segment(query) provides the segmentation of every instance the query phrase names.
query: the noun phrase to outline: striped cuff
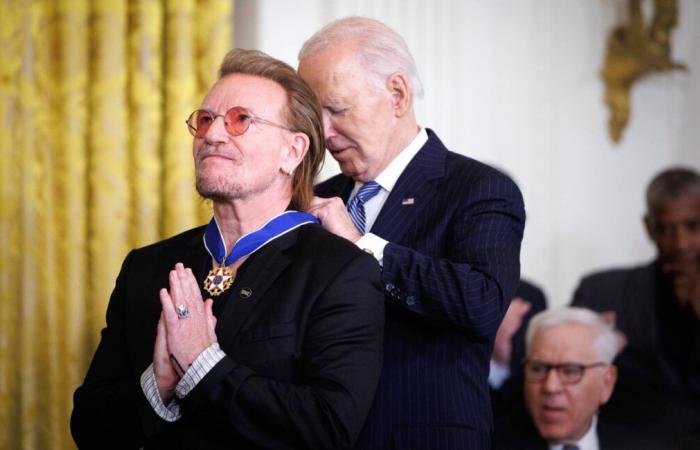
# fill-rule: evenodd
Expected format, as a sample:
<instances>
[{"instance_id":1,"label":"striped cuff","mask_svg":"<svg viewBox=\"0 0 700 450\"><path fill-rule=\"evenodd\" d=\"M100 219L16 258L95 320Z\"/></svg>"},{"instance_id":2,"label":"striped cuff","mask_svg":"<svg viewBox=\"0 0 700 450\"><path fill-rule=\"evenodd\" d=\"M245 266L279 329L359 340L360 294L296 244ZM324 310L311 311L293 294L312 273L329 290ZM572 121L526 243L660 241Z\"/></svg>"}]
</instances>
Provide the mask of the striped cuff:
<instances>
[{"instance_id":1,"label":"striped cuff","mask_svg":"<svg viewBox=\"0 0 700 450\"><path fill-rule=\"evenodd\" d=\"M184 398L204 377L218 362L227 355L220 349L218 342L215 342L202 352L195 360L187 370L177 385L175 391L176 398Z\"/></svg>"},{"instance_id":2,"label":"striped cuff","mask_svg":"<svg viewBox=\"0 0 700 450\"><path fill-rule=\"evenodd\" d=\"M177 420L181 417L179 404L174 397L167 406L163 402L160 396L157 385L153 368L153 364L150 364L142 374L140 380L141 386L146 398L158 416L168 422L173 422Z\"/></svg>"}]
</instances>

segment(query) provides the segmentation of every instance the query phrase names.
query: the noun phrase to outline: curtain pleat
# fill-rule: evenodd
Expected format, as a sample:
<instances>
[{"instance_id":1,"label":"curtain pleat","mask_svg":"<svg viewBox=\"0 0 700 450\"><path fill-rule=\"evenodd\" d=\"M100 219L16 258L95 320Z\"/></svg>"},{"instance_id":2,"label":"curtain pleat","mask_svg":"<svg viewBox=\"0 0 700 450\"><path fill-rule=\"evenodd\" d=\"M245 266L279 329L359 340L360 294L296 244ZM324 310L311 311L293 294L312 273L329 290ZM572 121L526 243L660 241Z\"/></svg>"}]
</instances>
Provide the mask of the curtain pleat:
<instances>
[{"instance_id":1,"label":"curtain pleat","mask_svg":"<svg viewBox=\"0 0 700 450\"><path fill-rule=\"evenodd\" d=\"M59 332L61 336L58 342L61 358L58 386L62 416L58 423L64 428L57 437L60 441L60 448L73 448L72 439L66 429L67 413L72 408L72 392L82 379L96 338L95 331L98 326L90 321L88 302L93 298L88 287L89 260L87 251L89 190L87 181L89 148L87 138L91 124L89 117L88 99L90 75L88 68L90 47L90 40L84 38L90 34L90 6L88 0L75 0L70 2L60 2L58 6L58 29L57 50L59 65L56 87L58 92L57 125L56 178L58 182L55 192L56 197L61 207L56 209L57 239L57 289L53 296L58 307Z\"/></svg>"},{"instance_id":2,"label":"curtain pleat","mask_svg":"<svg viewBox=\"0 0 700 450\"><path fill-rule=\"evenodd\" d=\"M167 203L168 199L161 199L161 178L162 174L161 147L163 136L163 40L164 6L159 0L130 0L129 58L128 65L129 74L128 95L130 122L133 131L129 135L131 191L133 220L129 232L131 242L139 246L155 241L161 236L160 215L163 200ZM181 140L188 142L184 134Z\"/></svg>"},{"instance_id":3,"label":"curtain pleat","mask_svg":"<svg viewBox=\"0 0 700 450\"><path fill-rule=\"evenodd\" d=\"M195 0L176 0L165 3L165 32L168 37L164 46L165 55L164 70L165 74L164 87L164 99L166 106L164 114L165 126L163 165L163 199L164 231L165 235L172 235L183 229L186 223L192 223L195 219L195 208L196 198L193 188L193 179L191 167L191 142L185 138L187 131L182 125L189 112L197 107L202 98L197 98L193 41L195 23L193 19L196 4ZM167 199L177 199L177 202L168 202Z\"/></svg>"},{"instance_id":4,"label":"curtain pleat","mask_svg":"<svg viewBox=\"0 0 700 450\"><path fill-rule=\"evenodd\" d=\"M20 145L21 134L19 127L21 122L20 93L23 45L24 39L23 26L27 12L21 5L2 1L0 19L0 119L0 192L2 196L0 203L0 313L0 423L5 424L6 430L17 430L13 433L6 432L0 433L0 448L20 448L21 436L21 417L22 391L19 387L22 347L20 343L19 326L22 298L20 294L21 250L22 246L19 223L22 217L21 182L23 173L22 154L15 149Z\"/></svg>"},{"instance_id":5,"label":"curtain pleat","mask_svg":"<svg viewBox=\"0 0 700 450\"><path fill-rule=\"evenodd\" d=\"M106 306L121 264L127 252L207 221L211 211L195 194L190 137L183 122L215 79L217 66L232 44L232 1L100 0L0 0L0 403L0 449L74 449L69 430L73 391L82 381L104 325Z\"/></svg>"},{"instance_id":6,"label":"curtain pleat","mask_svg":"<svg viewBox=\"0 0 700 450\"><path fill-rule=\"evenodd\" d=\"M129 119L126 97L127 73L126 69L127 15L125 0L96 1L93 5L91 62L90 66L89 125L88 141L90 149L88 160L89 219L88 224L89 273L88 284L93 300L89 302L91 319L95 332L102 326L108 298L114 283L114 274L118 272L120 263L130 246L128 239L128 222L130 210L130 193L128 175L127 123Z\"/></svg>"}]
</instances>

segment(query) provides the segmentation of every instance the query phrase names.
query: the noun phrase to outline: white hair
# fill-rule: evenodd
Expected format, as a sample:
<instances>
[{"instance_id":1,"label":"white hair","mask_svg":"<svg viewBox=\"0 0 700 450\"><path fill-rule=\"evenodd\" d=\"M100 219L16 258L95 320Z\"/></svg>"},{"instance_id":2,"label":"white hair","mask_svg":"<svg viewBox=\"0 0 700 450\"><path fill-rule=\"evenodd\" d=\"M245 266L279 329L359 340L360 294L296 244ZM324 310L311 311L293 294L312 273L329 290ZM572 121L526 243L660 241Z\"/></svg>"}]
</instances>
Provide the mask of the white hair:
<instances>
[{"instance_id":1,"label":"white hair","mask_svg":"<svg viewBox=\"0 0 700 450\"><path fill-rule=\"evenodd\" d=\"M404 39L395 31L380 21L365 17L351 16L330 23L317 32L303 44L298 56L300 62L315 55L330 46L349 41L355 43L361 63L373 75L378 89L385 88L388 77L397 72L402 73L408 78L408 82L414 96L418 98L423 97L423 86L414 60Z\"/></svg>"},{"instance_id":2,"label":"white hair","mask_svg":"<svg viewBox=\"0 0 700 450\"><path fill-rule=\"evenodd\" d=\"M604 319L600 314L586 308L574 307L565 307L543 311L537 314L530 321L526 334L526 353L530 355L531 345L533 340L537 333L543 329L565 324L574 324L586 326L592 328L596 334L593 344L600 360L611 364L620 349L620 344L613 325ZM588 343L582 342L582 346Z\"/></svg>"}]
</instances>

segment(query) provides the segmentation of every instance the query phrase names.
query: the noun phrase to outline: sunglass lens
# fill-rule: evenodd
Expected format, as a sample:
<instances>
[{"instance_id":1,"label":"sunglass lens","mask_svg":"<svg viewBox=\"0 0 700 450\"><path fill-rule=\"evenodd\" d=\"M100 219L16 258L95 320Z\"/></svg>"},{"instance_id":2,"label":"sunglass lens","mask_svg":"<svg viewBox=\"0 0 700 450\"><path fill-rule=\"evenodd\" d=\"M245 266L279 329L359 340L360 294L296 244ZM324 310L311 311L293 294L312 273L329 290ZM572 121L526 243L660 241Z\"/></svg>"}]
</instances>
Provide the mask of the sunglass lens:
<instances>
[{"instance_id":1,"label":"sunglass lens","mask_svg":"<svg viewBox=\"0 0 700 450\"><path fill-rule=\"evenodd\" d=\"M203 137L207 132L214 119L212 115L207 111L203 110L199 110L194 113L192 121L196 131L195 137Z\"/></svg>"},{"instance_id":2,"label":"sunglass lens","mask_svg":"<svg viewBox=\"0 0 700 450\"><path fill-rule=\"evenodd\" d=\"M239 107L234 107L227 111L226 116L226 123L227 129L232 135L237 136L246 132L248 128L250 120L250 113L245 108Z\"/></svg>"}]
</instances>

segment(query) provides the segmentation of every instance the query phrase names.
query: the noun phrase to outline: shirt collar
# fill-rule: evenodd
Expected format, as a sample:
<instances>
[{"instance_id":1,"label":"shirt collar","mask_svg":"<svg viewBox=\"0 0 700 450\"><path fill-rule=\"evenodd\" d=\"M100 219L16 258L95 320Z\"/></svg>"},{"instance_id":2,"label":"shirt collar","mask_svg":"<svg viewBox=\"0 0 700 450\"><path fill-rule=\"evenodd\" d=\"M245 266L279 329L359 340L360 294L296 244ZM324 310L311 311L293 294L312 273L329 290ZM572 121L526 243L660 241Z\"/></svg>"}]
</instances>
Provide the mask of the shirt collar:
<instances>
[{"instance_id":1,"label":"shirt collar","mask_svg":"<svg viewBox=\"0 0 700 450\"><path fill-rule=\"evenodd\" d=\"M398 179L413 158L429 139L425 128L421 128L418 133L405 149L402 150L378 176L374 179L386 192L391 192Z\"/></svg>"},{"instance_id":2,"label":"shirt collar","mask_svg":"<svg viewBox=\"0 0 700 450\"><path fill-rule=\"evenodd\" d=\"M592 419L591 425L589 429L586 433L576 444L580 450L599 450L599 445L597 433L597 415L594 415ZM554 445L550 444L549 447L550 450L563 450L563 444Z\"/></svg>"}]
</instances>

